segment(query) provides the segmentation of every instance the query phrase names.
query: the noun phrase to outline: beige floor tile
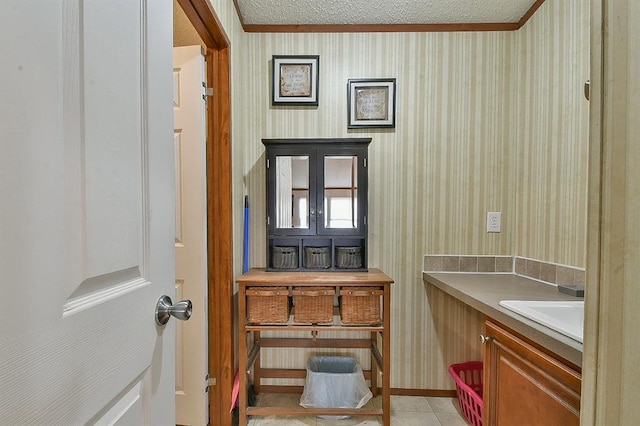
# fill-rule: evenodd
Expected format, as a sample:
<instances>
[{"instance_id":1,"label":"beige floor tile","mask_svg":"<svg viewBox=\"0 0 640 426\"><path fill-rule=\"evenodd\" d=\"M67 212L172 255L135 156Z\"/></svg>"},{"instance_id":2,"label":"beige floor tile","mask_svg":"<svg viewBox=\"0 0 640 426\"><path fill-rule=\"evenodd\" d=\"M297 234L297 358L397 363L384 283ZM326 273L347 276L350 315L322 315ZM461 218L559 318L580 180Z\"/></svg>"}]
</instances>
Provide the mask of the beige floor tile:
<instances>
[{"instance_id":1,"label":"beige floor tile","mask_svg":"<svg viewBox=\"0 0 640 426\"><path fill-rule=\"evenodd\" d=\"M461 414L455 413L436 413L437 418L440 422L441 426L467 426L468 423Z\"/></svg>"},{"instance_id":2,"label":"beige floor tile","mask_svg":"<svg viewBox=\"0 0 640 426\"><path fill-rule=\"evenodd\" d=\"M381 421L376 417L365 417L353 416L349 419L339 420L332 420L320 418L321 417L316 418L316 425L319 426L378 426L382 425Z\"/></svg>"},{"instance_id":3,"label":"beige floor tile","mask_svg":"<svg viewBox=\"0 0 640 426\"><path fill-rule=\"evenodd\" d=\"M427 398L418 396L391 396L391 412L432 412L434 411L428 402Z\"/></svg>"},{"instance_id":4,"label":"beige floor tile","mask_svg":"<svg viewBox=\"0 0 640 426\"><path fill-rule=\"evenodd\" d=\"M391 425L396 426L441 426L441 425L435 413L423 412L391 412Z\"/></svg>"},{"instance_id":5,"label":"beige floor tile","mask_svg":"<svg viewBox=\"0 0 640 426\"><path fill-rule=\"evenodd\" d=\"M439 413L460 413L458 402L457 398L435 397L427 397L426 399L429 404L434 412Z\"/></svg>"}]
</instances>

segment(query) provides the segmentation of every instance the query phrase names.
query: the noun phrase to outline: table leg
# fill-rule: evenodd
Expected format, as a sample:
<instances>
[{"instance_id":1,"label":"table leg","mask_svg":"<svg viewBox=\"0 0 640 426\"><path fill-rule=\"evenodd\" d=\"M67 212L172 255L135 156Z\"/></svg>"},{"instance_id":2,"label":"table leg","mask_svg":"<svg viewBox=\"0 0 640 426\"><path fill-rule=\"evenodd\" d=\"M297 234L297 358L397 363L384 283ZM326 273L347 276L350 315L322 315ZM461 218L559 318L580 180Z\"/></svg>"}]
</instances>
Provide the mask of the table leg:
<instances>
[{"instance_id":1,"label":"table leg","mask_svg":"<svg viewBox=\"0 0 640 426\"><path fill-rule=\"evenodd\" d=\"M373 354L373 349L371 352L371 390L374 398L378 396L378 368L377 363ZM377 347L378 333L376 332L371 332L371 344L372 349Z\"/></svg>"},{"instance_id":2,"label":"table leg","mask_svg":"<svg viewBox=\"0 0 640 426\"><path fill-rule=\"evenodd\" d=\"M383 307L383 331L382 335L383 353L382 395L383 399L382 403L383 409L383 424L386 426L390 426L390 413L391 411L390 402L390 333L391 329L390 324L390 286L384 286Z\"/></svg>"},{"instance_id":3,"label":"table leg","mask_svg":"<svg viewBox=\"0 0 640 426\"><path fill-rule=\"evenodd\" d=\"M253 384L256 395L261 393L261 365L260 354L259 352L255 359L253 366ZM254 342L254 346L260 339L260 331L254 331L253 334Z\"/></svg>"},{"instance_id":4,"label":"table leg","mask_svg":"<svg viewBox=\"0 0 640 426\"><path fill-rule=\"evenodd\" d=\"M239 410L239 425L245 426L247 423L246 411L248 403L247 398L247 353L247 338L248 336L246 330L246 305L245 288L241 286L239 290L238 303L239 317L239 357L238 366L239 388L238 402Z\"/></svg>"}]
</instances>

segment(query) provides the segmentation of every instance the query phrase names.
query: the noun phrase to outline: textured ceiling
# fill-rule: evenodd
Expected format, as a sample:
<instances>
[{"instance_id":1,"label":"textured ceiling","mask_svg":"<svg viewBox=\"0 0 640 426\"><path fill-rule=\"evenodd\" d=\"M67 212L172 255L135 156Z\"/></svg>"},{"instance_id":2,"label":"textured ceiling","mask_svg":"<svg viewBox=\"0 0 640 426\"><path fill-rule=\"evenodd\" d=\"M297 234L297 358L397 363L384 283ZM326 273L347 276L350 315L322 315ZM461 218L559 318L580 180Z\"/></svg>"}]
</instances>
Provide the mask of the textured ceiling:
<instances>
[{"instance_id":1,"label":"textured ceiling","mask_svg":"<svg viewBox=\"0 0 640 426\"><path fill-rule=\"evenodd\" d=\"M236 0L237 8L244 25L387 25L410 24L475 24L498 23L517 23L535 4L537 0Z\"/></svg>"}]
</instances>

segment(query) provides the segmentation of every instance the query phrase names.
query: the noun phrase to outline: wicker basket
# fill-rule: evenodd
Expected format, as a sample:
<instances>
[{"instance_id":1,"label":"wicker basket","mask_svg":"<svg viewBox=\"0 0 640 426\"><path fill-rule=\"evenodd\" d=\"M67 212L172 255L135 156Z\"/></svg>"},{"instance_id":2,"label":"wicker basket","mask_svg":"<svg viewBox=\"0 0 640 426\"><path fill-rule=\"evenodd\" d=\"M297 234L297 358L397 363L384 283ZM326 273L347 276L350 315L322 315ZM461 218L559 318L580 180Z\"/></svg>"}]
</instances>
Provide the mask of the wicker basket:
<instances>
[{"instance_id":1,"label":"wicker basket","mask_svg":"<svg viewBox=\"0 0 640 426\"><path fill-rule=\"evenodd\" d=\"M357 247L336 247L336 264L338 268L349 269L357 269L362 267L362 263L361 248L356 246Z\"/></svg>"},{"instance_id":2,"label":"wicker basket","mask_svg":"<svg viewBox=\"0 0 640 426\"><path fill-rule=\"evenodd\" d=\"M340 313L342 323L348 325L369 325L380 324L382 321L380 309L380 301L383 294L383 290L379 288L373 288L363 287L361 288L345 288L340 290Z\"/></svg>"},{"instance_id":3,"label":"wicker basket","mask_svg":"<svg viewBox=\"0 0 640 426\"><path fill-rule=\"evenodd\" d=\"M298 247L288 247L272 246L272 267L275 269L294 269L298 268Z\"/></svg>"},{"instance_id":4,"label":"wicker basket","mask_svg":"<svg viewBox=\"0 0 640 426\"><path fill-rule=\"evenodd\" d=\"M305 267L309 269L326 269L330 267L331 263L329 247L305 247Z\"/></svg>"},{"instance_id":5,"label":"wicker basket","mask_svg":"<svg viewBox=\"0 0 640 426\"><path fill-rule=\"evenodd\" d=\"M294 309L294 322L303 323L333 323L333 303L335 292L335 288L331 287L297 287L292 290Z\"/></svg>"},{"instance_id":6,"label":"wicker basket","mask_svg":"<svg viewBox=\"0 0 640 426\"><path fill-rule=\"evenodd\" d=\"M290 313L290 306L288 294L288 289L285 287L255 287L246 289L247 303L247 322L255 324L262 323L284 323L288 322Z\"/></svg>"}]
</instances>

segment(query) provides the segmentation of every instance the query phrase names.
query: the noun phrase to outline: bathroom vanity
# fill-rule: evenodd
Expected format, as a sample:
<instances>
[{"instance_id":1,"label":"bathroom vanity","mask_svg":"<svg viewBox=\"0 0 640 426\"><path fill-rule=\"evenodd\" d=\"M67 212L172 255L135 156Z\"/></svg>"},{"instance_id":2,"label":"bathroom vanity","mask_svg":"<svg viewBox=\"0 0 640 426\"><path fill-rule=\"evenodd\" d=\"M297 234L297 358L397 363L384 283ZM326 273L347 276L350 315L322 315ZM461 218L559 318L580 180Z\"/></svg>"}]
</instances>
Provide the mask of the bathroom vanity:
<instances>
[{"instance_id":1,"label":"bathroom vanity","mask_svg":"<svg viewBox=\"0 0 640 426\"><path fill-rule=\"evenodd\" d=\"M512 274L423 273L423 281L482 313L484 320L483 334L479 338L483 344L484 364L484 424L579 425L581 381L582 343L577 340L518 314L502 306L499 301L510 300L558 301L575 301L579 299L558 292L555 287Z\"/></svg>"},{"instance_id":2,"label":"bathroom vanity","mask_svg":"<svg viewBox=\"0 0 640 426\"><path fill-rule=\"evenodd\" d=\"M484 357L484 425L506 424L551 425L580 425L580 403L581 381L580 369L498 323L489 317L485 322L483 338L485 346Z\"/></svg>"}]
</instances>

